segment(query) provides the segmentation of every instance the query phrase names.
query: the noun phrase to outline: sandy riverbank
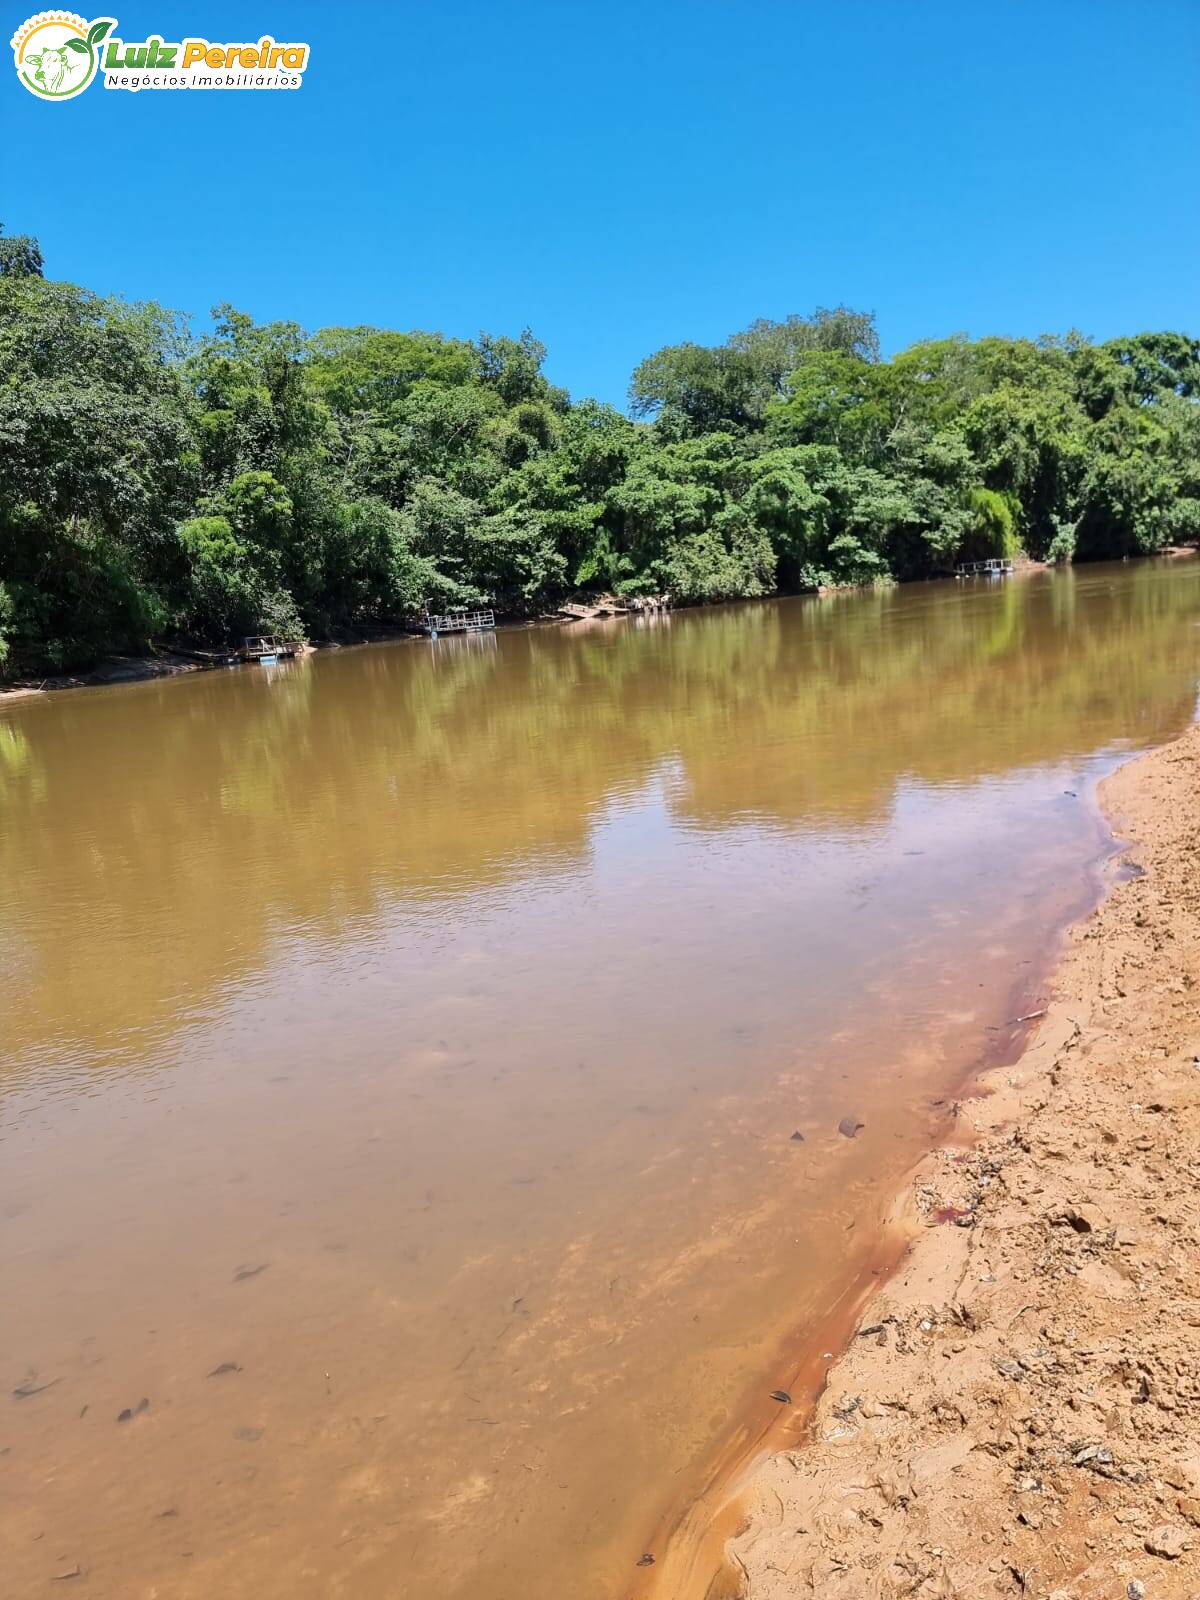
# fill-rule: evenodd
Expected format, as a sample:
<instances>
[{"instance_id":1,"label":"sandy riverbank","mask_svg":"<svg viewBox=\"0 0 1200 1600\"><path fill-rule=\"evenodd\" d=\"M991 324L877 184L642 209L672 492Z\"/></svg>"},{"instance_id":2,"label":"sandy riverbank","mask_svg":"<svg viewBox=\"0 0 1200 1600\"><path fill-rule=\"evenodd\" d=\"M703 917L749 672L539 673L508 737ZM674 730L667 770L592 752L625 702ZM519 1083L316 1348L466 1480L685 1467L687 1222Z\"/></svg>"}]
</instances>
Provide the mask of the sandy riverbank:
<instances>
[{"instance_id":1,"label":"sandy riverbank","mask_svg":"<svg viewBox=\"0 0 1200 1600\"><path fill-rule=\"evenodd\" d=\"M189 656L167 652L153 657L116 656L108 658L85 670L0 683L0 705L18 699L67 689L138 682L207 670L219 664L216 660L205 661Z\"/></svg>"},{"instance_id":2,"label":"sandy riverbank","mask_svg":"<svg viewBox=\"0 0 1200 1600\"><path fill-rule=\"evenodd\" d=\"M1106 781L1100 796L1118 834L1131 842L1126 869L1098 910L1070 935L1050 1006L1017 1064L992 1071L962 1108L959 1140L924 1161L905 1201L913 1240L897 1273L867 1303L798 1443L763 1460L719 1520L730 1533L721 1574L690 1557L690 1587L699 1595L738 1594L757 1600L1016 1594L1066 1600L1174 1600L1200 1593L1200 1022L1200 728L1134 761Z\"/></svg>"}]
</instances>

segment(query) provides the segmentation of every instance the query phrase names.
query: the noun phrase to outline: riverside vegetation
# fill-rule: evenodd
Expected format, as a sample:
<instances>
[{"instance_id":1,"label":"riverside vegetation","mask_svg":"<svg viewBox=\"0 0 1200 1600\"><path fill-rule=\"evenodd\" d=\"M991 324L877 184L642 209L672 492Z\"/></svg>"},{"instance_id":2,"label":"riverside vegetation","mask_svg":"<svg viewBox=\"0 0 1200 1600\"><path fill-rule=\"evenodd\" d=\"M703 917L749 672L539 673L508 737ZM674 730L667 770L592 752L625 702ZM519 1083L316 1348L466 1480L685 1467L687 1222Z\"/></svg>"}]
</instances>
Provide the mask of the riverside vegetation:
<instances>
[{"instance_id":1,"label":"riverside vegetation","mask_svg":"<svg viewBox=\"0 0 1200 1600\"><path fill-rule=\"evenodd\" d=\"M179 314L47 279L36 239L0 234L0 674L69 669L113 650L140 652L183 639L216 643L257 630L323 636L410 620L422 608L486 603L512 615L535 615L571 594L669 592L681 603L929 576L957 560L1024 551L1049 561L1138 555L1200 538L1200 342L1178 332L1144 333L1097 344L1076 333L1030 340L956 337L920 343L885 362L872 316L842 307L755 324L718 346L675 345L647 357L631 376L629 415L592 400L575 401L543 376L544 348L532 334L465 340L364 326L306 332L290 321L259 324L228 305L216 309L212 332L194 337Z\"/></svg>"}]
</instances>

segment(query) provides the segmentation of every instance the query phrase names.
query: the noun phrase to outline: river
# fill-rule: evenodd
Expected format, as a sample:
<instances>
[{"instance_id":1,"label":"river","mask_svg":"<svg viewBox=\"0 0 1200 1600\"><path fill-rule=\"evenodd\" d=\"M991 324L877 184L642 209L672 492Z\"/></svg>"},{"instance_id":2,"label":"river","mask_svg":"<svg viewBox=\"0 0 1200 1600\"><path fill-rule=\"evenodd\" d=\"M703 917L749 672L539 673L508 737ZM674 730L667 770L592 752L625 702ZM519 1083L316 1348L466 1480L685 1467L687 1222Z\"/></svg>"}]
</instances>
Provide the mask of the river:
<instances>
[{"instance_id":1,"label":"river","mask_svg":"<svg viewBox=\"0 0 1200 1600\"><path fill-rule=\"evenodd\" d=\"M24 1597L78 1567L72 1595L239 1600L613 1600L629 1591L639 1557L725 1449L813 1359L812 1340L879 1261L880 1219L912 1160L953 1131L953 1097L975 1065L1017 1039L1010 1019L1038 1005L1061 929L1094 902L1111 842L1090 794L1123 753L1169 738L1192 719L1200 661L1200 562L1165 561L777 602L319 653L297 662L0 703L0 1377L0 1592Z\"/></svg>"}]
</instances>

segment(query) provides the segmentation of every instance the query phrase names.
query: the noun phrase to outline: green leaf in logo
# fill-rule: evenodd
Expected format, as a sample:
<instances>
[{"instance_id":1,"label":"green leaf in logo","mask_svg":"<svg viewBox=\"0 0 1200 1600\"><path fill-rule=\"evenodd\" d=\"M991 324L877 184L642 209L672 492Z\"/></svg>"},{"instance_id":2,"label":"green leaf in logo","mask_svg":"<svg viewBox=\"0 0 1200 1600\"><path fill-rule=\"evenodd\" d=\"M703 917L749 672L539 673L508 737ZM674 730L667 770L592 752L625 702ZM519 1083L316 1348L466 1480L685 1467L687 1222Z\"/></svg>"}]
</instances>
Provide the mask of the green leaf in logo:
<instances>
[{"instance_id":1,"label":"green leaf in logo","mask_svg":"<svg viewBox=\"0 0 1200 1600\"><path fill-rule=\"evenodd\" d=\"M66 41L66 48L69 48L76 52L85 54L89 53L89 46L82 40L72 37Z\"/></svg>"},{"instance_id":2,"label":"green leaf in logo","mask_svg":"<svg viewBox=\"0 0 1200 1600\"><path fill-rule=\"evenodd\" d=\"M93 24L87 34L87 43L93 47L100 42L111 29L113 25L112 20L102 20Z\"/></svg>"}]
</instances>

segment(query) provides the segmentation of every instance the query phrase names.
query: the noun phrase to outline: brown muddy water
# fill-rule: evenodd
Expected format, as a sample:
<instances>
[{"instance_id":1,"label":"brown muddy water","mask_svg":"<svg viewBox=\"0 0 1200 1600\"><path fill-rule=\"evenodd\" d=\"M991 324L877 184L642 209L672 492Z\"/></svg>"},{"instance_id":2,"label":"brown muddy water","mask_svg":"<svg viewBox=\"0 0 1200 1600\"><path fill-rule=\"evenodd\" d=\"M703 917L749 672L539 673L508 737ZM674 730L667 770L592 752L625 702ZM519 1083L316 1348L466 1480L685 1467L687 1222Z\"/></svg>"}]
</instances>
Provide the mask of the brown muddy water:
<instances>
[{"instance_id":1,"label":"brown muddy water","mask_svg":"<svg viewBox=\"0 0 1200 1600\"><path fill-rule=\"evenodd\" d=\"M812 1361L811 1336L878 1250L878 1220L911 1160L953 1128L948 1100L972 1064L1013 1037L1007 1021L1037 1003L1055 937L1094 897L1109 838L1089 799L1093 781L1125 752L1172 736L1192 718L1200 659L1200 564L1177 561L682 613L666 619L381 646L131 688L73 691L0 706L0 1550L0 1593L25 1598L73 1571L76 1597L608 1600L630 1590L637 1559L743 1421Z\"/></svg>"}]
</instances>

